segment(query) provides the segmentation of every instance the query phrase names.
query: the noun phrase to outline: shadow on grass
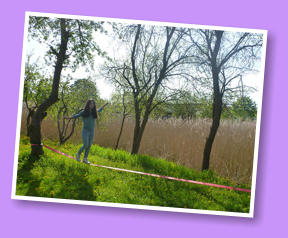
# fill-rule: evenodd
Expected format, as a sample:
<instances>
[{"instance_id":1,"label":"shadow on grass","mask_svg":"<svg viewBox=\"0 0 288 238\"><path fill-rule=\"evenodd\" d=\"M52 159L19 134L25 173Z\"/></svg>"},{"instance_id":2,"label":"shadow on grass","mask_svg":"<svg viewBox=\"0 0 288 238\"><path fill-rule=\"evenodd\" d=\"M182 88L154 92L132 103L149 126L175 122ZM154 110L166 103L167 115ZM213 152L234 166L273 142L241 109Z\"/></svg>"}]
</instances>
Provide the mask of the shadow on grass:
<instances>
[{"instance_id":1,"label":"shadow on grass","mask_svg":"<svg viewBox=\"0 0 288 238\"><path fill-rule=\"evenodd\" d=\"M74 161L67 162L61 159L56 161L52 158L42 157L38 159L25 152L18 159L17 189L16 192L17 195L80 200L91 201L102 201L100 192L98 196L97 190L100 188L110 189L106 181L115 178L106 174L90 172L89 166L83 166ZM121 203L144 205L151 205L171 207L183 207L196 209L213 210L217 208L223 211L234 211L243 212L243 208L246 209L246 202L238 204L240 199L236 193L234 202L234 196L223 196L227 193L218 194L202 186L193 185L185 183L165 180L156 178L139 176L135 181L136 188L130 190L130 185L125 188L129 191L124 193L124 197L121 197ZM185 177L189 175L184 171L179 171L175 168L165 167L151 159L141 158L139 162L143 169L152 171L159 174L174 173ZM142 198L151 196L151 204L142 204L148 201ZM120 202L112 199L113 194L111 194L112 202ZM145 180L138 184L137 180ZM225 199L233 201L227 203ZM110 197L109 192L106 198ZM121 191L116 191L116 193L121 193Z\"/></svg>"},{"instance_id":2,"label":"shadow on grass","mask_svg":"<svg viewBox=\"0 0 288 238\"><path fill-rule=\"evenodd\" d=\"M95 201L97 198L93 192L93 188L87 181L83 174L81 174L83 170L76 172L71 169L64 169L65 164L55 164L55 167L48 167L42 169L52 169L56 172L50 177L45 180L44 176L45 172L39 176L35 176L33 170L42 159L48 159L46 158L38 158L29 154L28 156L27 154L19 157L19 162L17 176L17 184L16 193L17 195L30 196L40 197L55 198L72 199L79 200L88 200ZM43 187L40 190L40 186Z\"/></svg>"},{"instance_id":3,"label":"shadow on grass","mask_svg":"<svg viewBox=\"0 0 288 238\"><path fill-rule=\"evenodd\" d=\"M152 185L152 189L155 196L158 197L159 204L152 204L155 205L173 207L197 209L210 210L215 210L217 207L217 210L233 212L244 212L247 208L249 213L249 202L247 205L244 198L239 204L239 196L245 196L241 194L234 194L235 198L229 196L225 196L226 191L222 191L220 195L216 190L215 193L206 187L199 185L193 185L181 182L161 180L155 178L154 180L151 180L150 185ZM230 193L227 191L227 195Z\"/></svg>"},{"instance_id":4,"label":"shadow on grass","mask_svg":"<svg viewBox=\"0 0 288 238\"><path fill-rule=\"evenodd\" d=\"M26 194L20 194L22 195L31 196L35 196L35 188L39 187L40 183L40 181L34 180L31 178L33 177L31 172L33 168L35 163L39 160L39 158L35 156L28 154L30 155L24 155L20 157L19 156L18 162L17 181L17 185L22 184L24 184L29 187L28 188ZM16 194L19 195L18 193L18 189L16 189Z\"/></svg>"}]
</instances>

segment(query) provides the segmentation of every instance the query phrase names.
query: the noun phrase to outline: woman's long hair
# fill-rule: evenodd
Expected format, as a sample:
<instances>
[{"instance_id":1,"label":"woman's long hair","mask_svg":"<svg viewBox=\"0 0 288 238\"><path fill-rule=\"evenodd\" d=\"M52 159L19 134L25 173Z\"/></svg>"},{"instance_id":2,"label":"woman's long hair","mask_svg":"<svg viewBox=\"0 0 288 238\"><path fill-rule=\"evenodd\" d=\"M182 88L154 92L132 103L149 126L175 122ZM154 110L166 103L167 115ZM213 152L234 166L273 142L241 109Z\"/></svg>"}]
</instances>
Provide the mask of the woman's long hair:
<instances>
[{"instance_id":1,"label":"woman's long hair","mask_svg":"<svg viewBox=\"0 0 288 238\"><path fill-rule=\"evenodd\" d=\"M98 115L95 101L93 99L89 99L86 103L83 114L82 113L83 117L89 117L90 115L91 112L92 114L92 116L97 119L98 117ZM94 106L91 111L90 108L90 103L94 103Z\"/></svg>"}]
</instances>

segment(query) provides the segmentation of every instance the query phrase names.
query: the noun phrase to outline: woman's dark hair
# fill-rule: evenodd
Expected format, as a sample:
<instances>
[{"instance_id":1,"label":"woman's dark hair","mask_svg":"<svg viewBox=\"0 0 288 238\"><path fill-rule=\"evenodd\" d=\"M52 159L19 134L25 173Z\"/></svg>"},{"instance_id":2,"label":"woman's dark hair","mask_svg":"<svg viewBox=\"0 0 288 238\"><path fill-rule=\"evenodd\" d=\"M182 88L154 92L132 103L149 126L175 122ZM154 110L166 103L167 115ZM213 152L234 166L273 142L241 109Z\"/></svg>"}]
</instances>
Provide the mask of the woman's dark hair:
<instances>
[{"instance_id":1,"label":"woman's dark hair","mask_svg":"<svg viewBox=\"0 0 288 238\"><path fill-rule=\"evenodd\" d=\"M89 117L90 113L92 113L92 116L97 119L98 117L97 109L96 108L96 104L94 100L93 99L89 99L86 103L83 114L81 115L84 117ZM90 103L94 103L94 106L90 112Z\"/></svg>"}]
</instances>

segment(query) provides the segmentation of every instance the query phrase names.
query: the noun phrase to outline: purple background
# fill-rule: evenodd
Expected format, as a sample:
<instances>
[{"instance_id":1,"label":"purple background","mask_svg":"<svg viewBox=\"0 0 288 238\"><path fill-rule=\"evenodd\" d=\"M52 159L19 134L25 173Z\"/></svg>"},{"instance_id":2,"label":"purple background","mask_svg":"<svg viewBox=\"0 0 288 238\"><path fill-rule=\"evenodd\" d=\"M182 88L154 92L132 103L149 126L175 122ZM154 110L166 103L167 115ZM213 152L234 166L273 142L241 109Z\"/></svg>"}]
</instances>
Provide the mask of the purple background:
<instances>
[{"instance_id":1,"label":"purple background","mask_svg":"<svg viewBox=\"0 0 288 238\"><path fill-rule=\"evenodd\" d=\"M75 2L54 0L46 1L1 1L0 27L1 31L0 44L1 91L0 95L1 109L1 160L0 173L1 189L0 204L1 208L0 237L85 237L89 236L106 237L114 236L119 237L185 237L189 236L214 237L283 237L287 230L287 183L287 170L288 166L287 149L287 104L288 100L287 61L287 41L288 37L287 24L287 7L284 0L271 2L245 0L239 1L186 1L180 0L169 2L165 0L119 1L89 1L83 0ZM160 21L209 25L239 27L268 30L268 41L261 129L254 219L208 215L178 213L76 205L10 200L11 193L18 101L25 11L33 11L105 17Z\"/></svg>"}]
</instances>

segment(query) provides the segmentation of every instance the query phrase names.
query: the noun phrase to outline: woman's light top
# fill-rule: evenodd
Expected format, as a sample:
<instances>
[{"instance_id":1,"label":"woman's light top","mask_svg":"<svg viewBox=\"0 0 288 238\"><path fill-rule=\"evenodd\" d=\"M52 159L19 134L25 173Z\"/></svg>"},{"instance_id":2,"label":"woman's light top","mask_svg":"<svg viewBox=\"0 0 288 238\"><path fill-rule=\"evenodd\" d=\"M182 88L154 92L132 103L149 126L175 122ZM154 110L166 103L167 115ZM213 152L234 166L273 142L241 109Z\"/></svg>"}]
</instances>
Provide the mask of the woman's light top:
<instances>
[{"instance_id":1,"label":"woman's light top","mask_svg":"<svg viewBox=\"0 0 288 238\"><path fill-rule=\"evenodd\" d=\"M80 111L79 113L72 116L74 119L80 117L82 117L83 123L83 129L94 131L95 126L96 118L94 118L91 114L87 117L83 117L83 114L84 110ZM102 110L102 108L100 108L96 111L101 112Z\"/></svg>"}]
</instances>

